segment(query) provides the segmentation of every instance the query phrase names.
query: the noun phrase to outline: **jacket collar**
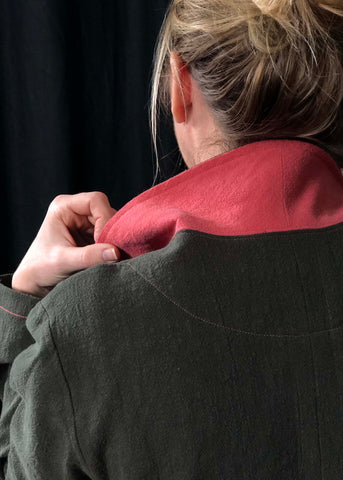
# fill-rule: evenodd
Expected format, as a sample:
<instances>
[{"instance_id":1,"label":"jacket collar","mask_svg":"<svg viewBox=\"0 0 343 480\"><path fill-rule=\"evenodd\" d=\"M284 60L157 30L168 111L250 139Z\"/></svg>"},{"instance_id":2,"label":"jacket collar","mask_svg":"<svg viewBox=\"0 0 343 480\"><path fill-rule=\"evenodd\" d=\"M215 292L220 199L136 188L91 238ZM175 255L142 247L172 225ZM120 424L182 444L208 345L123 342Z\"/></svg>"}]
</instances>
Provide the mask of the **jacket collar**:
<instances>
[{"instance_id":1,"label":"jacket collar","mask_svg":"<svg viewBox=\"0 0 343 480\"><path fill-rule=\"evenodd\" d=\"M123 258L133 257L165 247L179 230L188 229L225 236L248 235L269 232L321 228L343 222L343 179L340 170L332 158L322 149L314 145L298 140L269 140L252 143L206 161L144 192L133 199L117 212L106 225L99 238L97 243L112 243L122 250Z\"/></svg>"}]
</instances>

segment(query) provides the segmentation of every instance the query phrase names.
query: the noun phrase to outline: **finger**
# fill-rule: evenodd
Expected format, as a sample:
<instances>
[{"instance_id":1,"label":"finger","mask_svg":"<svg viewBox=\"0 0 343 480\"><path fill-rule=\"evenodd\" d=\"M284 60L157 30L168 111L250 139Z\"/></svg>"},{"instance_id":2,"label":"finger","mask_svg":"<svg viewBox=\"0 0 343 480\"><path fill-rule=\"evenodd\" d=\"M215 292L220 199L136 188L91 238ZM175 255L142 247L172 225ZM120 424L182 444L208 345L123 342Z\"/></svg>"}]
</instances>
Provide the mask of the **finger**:
<instances>
[{"instance_id":1,"label":"finger","mask_svg":"<svg viewBox=\"0 0 343 480\"><path fill-rule=\"evenodd\" d=\"M116 212L116 210L111 207L107 196L101 192L86 192L74 195L61 195L55 198L49 208L50 214L60 217L63 220L64 224L71 227L76 225L79 227L75 215L87 217L88 222L94 225L94 239L96 242L107 222L111 219Z\"/></svg>"},{"instance_id":2,"label":"finger","mask_svg":"<svg viewBox=\"0 0 343 480\"><path fill-rule=\"evenodd\" d=\"M85 269L95 265L110 262L108 261L115 262L120 259L120 253L118 248L109 244L96 244L83 247L72 247L65 250L63 262L65 268L62 267L65 272L69 273ZM105 257L103 252L107 252ZM113 255L110 257L110 252Z\"/></svg>"}]
</instances>

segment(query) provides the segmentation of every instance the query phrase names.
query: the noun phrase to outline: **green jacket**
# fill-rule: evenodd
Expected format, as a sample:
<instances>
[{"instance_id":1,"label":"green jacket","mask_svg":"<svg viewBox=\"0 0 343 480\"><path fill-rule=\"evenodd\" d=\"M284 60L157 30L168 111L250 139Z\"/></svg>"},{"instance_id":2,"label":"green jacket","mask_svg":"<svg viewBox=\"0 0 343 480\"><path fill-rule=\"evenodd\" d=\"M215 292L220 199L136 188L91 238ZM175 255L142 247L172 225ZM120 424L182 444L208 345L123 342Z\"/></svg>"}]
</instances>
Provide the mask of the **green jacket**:
<instances>
[{"instance_id":1,"label":"green jacket","mask_svg":"<svg viewBox=\"0 0 343 480\"><path fill-rule=\"evenodd\" d=\"M341 480L343 476L343 177L333 160L322 149L301 141L269 141L250 144L201 164L153 188L132 200L108 222L99 241L117 242L125 259L117 264L99 265L76 274L56 286L43 300L11 290L11 275L0 277L0 393L2 401L0 424L0 478L8 480L108 480Z\"/></svg>"}]
</instances>

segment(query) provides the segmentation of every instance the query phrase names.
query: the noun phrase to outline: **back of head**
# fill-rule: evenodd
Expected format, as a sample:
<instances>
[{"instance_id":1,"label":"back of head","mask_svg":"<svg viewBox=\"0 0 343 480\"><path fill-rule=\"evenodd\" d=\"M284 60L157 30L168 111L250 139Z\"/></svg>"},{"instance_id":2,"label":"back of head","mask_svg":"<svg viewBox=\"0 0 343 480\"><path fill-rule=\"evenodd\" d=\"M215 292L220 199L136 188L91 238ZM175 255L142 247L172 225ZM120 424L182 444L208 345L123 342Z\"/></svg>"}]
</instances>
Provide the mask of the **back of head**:
<instances>
[{"instance_id":1,"label":"back of head","mask_svg":"<svg viewBox=\"0 0 343 480\"><path fill-rule=\"evenodd\" d=\"M152 127L156 146L156 118L159 104L169 108L169 59L171 51L175 50L189 69L197 83L228 145L240 146L253 141L266 139L299 138L314 142L327 149L343 168L343 0L172 0L162 28L156 53L152 100Z\"/></svg>"}]
</instances>

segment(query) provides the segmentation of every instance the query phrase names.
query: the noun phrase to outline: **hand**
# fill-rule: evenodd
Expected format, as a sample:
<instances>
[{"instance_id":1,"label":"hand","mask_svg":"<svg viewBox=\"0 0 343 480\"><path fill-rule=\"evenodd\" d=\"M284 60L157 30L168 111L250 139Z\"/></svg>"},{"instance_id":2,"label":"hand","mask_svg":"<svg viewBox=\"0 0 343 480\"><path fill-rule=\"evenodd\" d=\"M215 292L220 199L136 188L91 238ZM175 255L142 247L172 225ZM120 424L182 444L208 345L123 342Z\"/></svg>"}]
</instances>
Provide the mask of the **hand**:
<instances>
[{"instance_id":1,"label":"hand","mask_svg":"<svg viewBox=\"0 0 343 480\"><path fill-rule=\"evenodd\" d=\"M116 212L110 205L107 196L100 192L91 192L72 195L61 195L55 198L49 207L43 223L35 239L14 274L12 280L12 289L43 298L58 283L76 272L106 261L116 261L114 253L119 261L120 253L118 248L108 244L94 244L99 237L101 232L105 225ZM103 253L108 250L107 256L103 257ZM108 257L112 254L112 258Z\"/></svg>"}]
</instances>

